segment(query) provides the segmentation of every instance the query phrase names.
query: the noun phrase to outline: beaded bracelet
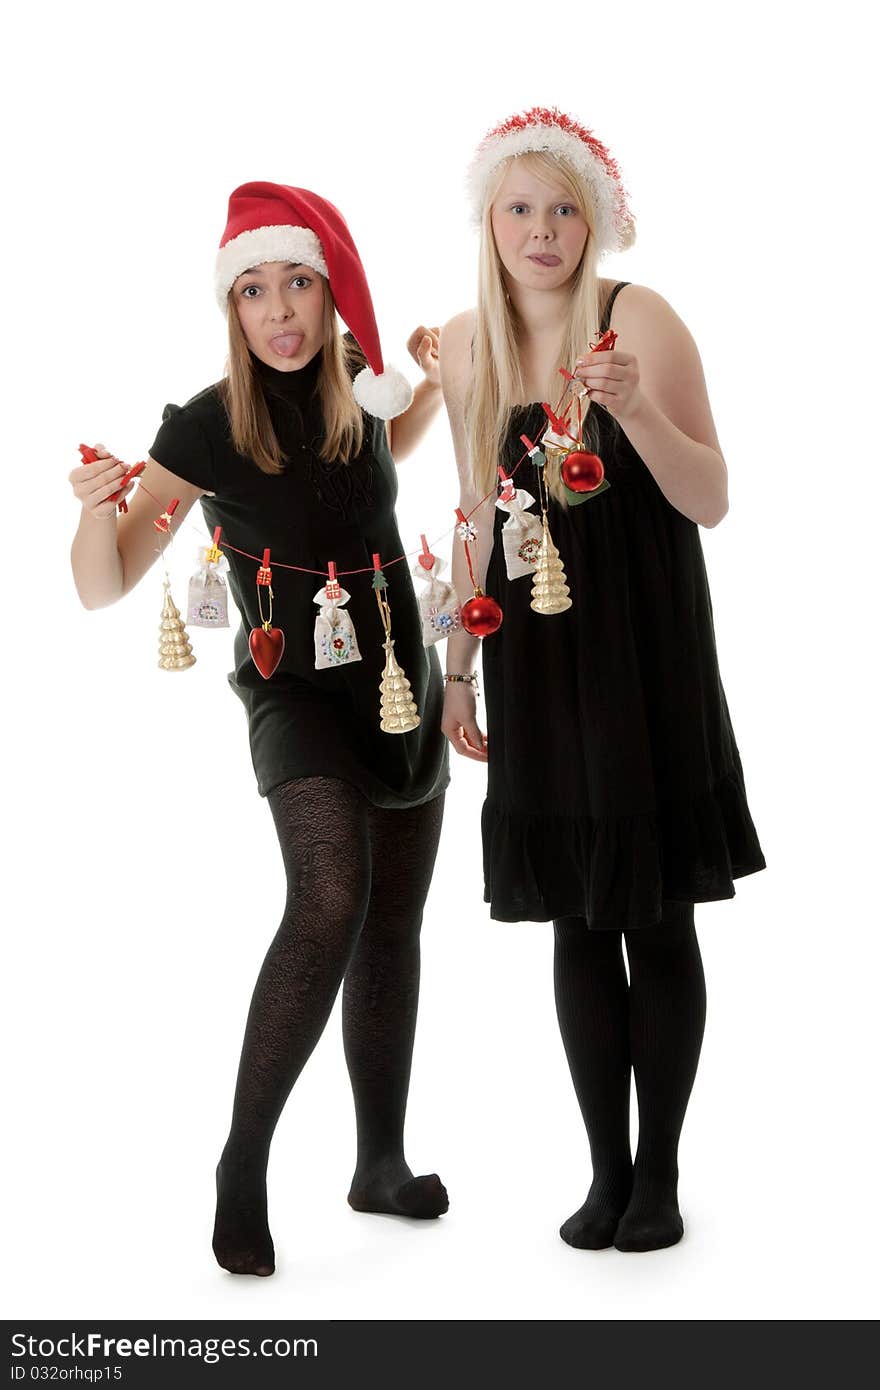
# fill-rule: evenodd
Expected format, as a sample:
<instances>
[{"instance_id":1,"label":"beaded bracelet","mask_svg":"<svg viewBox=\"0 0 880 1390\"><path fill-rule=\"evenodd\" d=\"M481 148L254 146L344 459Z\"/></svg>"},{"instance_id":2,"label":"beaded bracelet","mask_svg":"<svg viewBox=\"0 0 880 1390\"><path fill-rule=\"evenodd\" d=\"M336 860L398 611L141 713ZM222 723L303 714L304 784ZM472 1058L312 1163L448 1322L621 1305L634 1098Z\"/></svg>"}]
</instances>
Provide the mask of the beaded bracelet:
<instances>
[{"instance_id":1,"label":"beaded bracelet","mask_svg":"<svg viewBox=\"0 0 880 1390\"><path fill-rule=\"evenodd\" d=\"M464 682L472 685L476 694L479 694L478 675L476 671L468 674L462 673L447 673L445 676L445 682Z\"/></svg>"}]
</instances>

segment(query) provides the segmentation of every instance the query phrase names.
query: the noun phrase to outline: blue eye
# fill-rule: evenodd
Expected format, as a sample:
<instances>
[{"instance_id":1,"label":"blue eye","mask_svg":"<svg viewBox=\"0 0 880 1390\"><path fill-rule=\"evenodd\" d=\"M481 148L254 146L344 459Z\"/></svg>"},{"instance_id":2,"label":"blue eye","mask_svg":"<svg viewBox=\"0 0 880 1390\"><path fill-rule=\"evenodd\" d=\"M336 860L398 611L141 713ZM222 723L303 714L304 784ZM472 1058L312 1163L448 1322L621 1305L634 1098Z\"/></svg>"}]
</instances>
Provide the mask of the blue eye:
<instances>
[{"instance_id":1,"label":"blue eye","mask_svg":"<svg viewBox=\"0 0 880 1390\"><path fill-rule=\"evenodd\" d=\"M569 205L560 205L555 211L563 213L567 215L576 215L577 209Z\"/></svg>"},{"instance_id":2,"label":"blue eye","mask_svg":"<svg viewBox=\"0 0 880 1390\"><path fill-rule=\"evenodd\" d=\"M248 297L253 298L260 292L259 285L251 284L244 287L241 292L242 297ZM250 294L251 290L255 292L255 294Z\"/></svg>"},{"instance_id":3,"label":"blue eye","mask_svg":"<svg viewBox=\"0 0 880 1390\"><path fill-rule=\"evenodd\" d=\"M515 213L521 211L525 211L525 205L521 204L517 204L512 206L510 210Z\"/></svg>"}]
</instances>

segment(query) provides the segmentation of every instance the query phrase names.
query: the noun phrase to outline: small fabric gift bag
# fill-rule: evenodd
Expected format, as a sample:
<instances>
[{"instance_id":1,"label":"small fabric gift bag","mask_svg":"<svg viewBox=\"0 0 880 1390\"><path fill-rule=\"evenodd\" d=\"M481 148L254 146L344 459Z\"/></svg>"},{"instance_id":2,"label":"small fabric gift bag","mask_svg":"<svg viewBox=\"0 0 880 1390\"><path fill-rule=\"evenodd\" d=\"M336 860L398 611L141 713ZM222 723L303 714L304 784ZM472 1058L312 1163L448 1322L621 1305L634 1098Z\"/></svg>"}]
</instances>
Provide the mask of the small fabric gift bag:
<instances>
[{"instance_id":1,"label":"small fabric gift bag","mask_svg":"<svg viewBox=\"0 0 880 1390\"><path fill-rule=\"evenodd\" d=\"M190 579L188 588L187 621L188 625L206 628L221 628L229 626L228 613L228 588L224 577L229 569L228 559L214 548L207 548L199 552L199 567ZM215 559L208 558L213 554L220 556Z\"/></svg>"},{"instance_id":2,"label":"small fabric gift bag","mask_svg":"<svg viewBox=\"0 0 880 1390\"><path fill-rule=\"evenodd\" d=\"M314 601L320 608L316 618L314 635L315 653L315 669L320 670L362 660L351 618L342 606L348 601L351 595L337 584L331 591L336 595L332 599L327 595L331 585L323 586L314 597Z\"/></svg>"},{"instance_id":3,"label":"small fabric gift bag","mask_svg":"<svg viewBox=\"0 0 880 1390\"><path fill-rule=\"evenodd\" d=\"M534 574L543 534L541 517L525 510L536 501L533 496L523 489L516 489L496 500L497 508L508 515L502 530L502 539L508 579L512 580L519 577Z\"/></svg>"},{"instance_id":4,"label":"small fabric gift bag","mask_svg":"<svg viewBox=\"0 0 880 1390\"><path fill-rule=\"evenodd\" d=\"M427 586L418 597L422 626L423 647L427 648L453 633L461 632L460 603L453 584L438 578L446 563L440 558L425 554L416 563L412 571L413 577L425 581Z\"/></svg>"}]
</instances>

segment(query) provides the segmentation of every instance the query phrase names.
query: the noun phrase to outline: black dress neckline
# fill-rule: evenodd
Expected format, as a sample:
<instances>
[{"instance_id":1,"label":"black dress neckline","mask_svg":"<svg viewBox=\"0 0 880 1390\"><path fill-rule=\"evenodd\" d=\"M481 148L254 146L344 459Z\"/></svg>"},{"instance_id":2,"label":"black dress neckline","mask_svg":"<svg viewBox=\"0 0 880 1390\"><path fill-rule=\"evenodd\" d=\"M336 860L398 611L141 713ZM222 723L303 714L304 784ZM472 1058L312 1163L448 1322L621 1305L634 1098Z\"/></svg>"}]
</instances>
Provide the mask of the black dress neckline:
<instances>
[{"instance_id":1,"label":"black dress neckline","mask_svg":"<svg viewBox=\"0 0 880 1390\"><path fill-rule=\"evenodd\" d=\"M301 368L287 372L273 368L250 352L250 359L256 376L267 394L303 408L315 395L318 385L323 352L322 347L310 361Z\"/></svg>"}]
</instances>

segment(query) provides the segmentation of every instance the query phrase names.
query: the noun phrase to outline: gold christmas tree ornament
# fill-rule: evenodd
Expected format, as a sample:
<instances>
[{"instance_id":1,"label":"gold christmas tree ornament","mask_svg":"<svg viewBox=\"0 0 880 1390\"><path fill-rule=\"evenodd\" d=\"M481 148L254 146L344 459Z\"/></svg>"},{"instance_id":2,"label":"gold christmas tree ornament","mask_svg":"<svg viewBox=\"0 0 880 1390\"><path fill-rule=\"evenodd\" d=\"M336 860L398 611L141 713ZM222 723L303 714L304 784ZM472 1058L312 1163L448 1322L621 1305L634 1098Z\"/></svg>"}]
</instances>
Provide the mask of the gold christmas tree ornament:
<instances>
[{"instance_id":1,"label":"gold christmas tree ornament","mask_svg":"<svg viewBox=\"0 0 880 1390\"><path fill-rule=\"evenodd\" d=\"M400 734L416 729L421 722L416 703L412 697L410 683L394 655L394 642L389 635L383 645L387 655L380 687L380 727L385 733Z\"/></svg>"},{"instance_id":2,"label":"gold christmas tree ornament","mask_svg":"<svg viewBox=\"0 0 880 1390\"><path fill-rule=\"evenodd\" d=\"M565 611L573 605L562 562L557 548L550 534L546 513L544 513L542 541L536 562L536 569L533 580L531 607L533 611L542 614L553 614Z\"/></svg>"},{"instance_id":3,"label":"gold christmas tree ornament","mask_svg":"<svg viewBox=\"0 0 880 1390\"><path fill-rule=\"evenodd\" d=\"M386 661L380 685L380 729L388 734L402 734L417 728L421 722L416 703L411 694L411 684L394 656L394 641L391 635L391 620L390 607L386 592L388 585L381 567L381 558L376 552L373 556L374 573L372 583L385 635L383 646L386 653Z\"/></svg>"},{"instance_id":4,"label":"gold christmas tree ornament","mask_svg":"<svg viewBox=\"0 0 880 1390\"><path fill-rule=\"evenodd\" d=\"M171 596L169 584L167 578L164 582L164 602L161 616L159 650L159 668L165 670L184 670L195 664L196 660L180 613Z\"/></svg>"}]
</instances>

